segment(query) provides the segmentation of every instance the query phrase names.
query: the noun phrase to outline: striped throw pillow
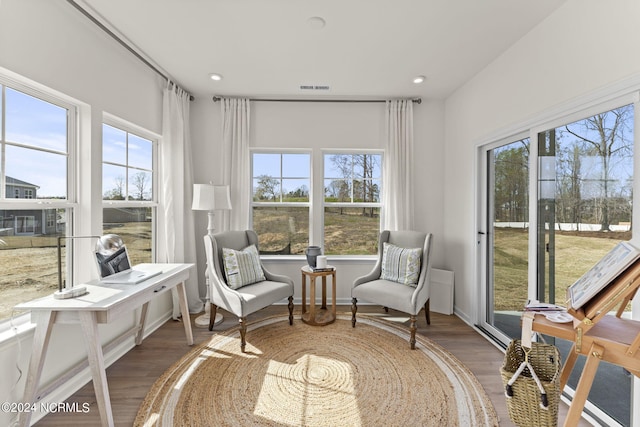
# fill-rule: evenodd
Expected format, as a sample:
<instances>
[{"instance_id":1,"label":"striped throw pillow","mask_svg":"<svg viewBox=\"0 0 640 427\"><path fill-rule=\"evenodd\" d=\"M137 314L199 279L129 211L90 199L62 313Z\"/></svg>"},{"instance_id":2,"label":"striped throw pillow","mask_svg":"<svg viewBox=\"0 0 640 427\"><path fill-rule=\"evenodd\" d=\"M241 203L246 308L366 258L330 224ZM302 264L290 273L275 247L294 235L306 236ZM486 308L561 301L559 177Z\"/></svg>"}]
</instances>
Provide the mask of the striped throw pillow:
<instances>
[{"instance_id":1,"label":"striped throw pillow","mask_svg":"<svg viewBox=\"0 0 640 427\"><path fill-rule=\"evenodd\" d=\"M422 248L402 248L389 243L383 242L383 250L381 279L397 282L402 284L414 286L417 285L420 272Z\"/></svg>"},{"instance_id":2,"label":"striped throw pillow","mask_svg":"<svg viewBox=\"0 0 640 427\"><path fill-rule=\"evenodd\" d=\"M258 250L254 244L240 251L223 247L223 260L227 281L227 285L232 289L237 289L250 284L266 280L260 262Z\"/></svg>"}]
</instances>

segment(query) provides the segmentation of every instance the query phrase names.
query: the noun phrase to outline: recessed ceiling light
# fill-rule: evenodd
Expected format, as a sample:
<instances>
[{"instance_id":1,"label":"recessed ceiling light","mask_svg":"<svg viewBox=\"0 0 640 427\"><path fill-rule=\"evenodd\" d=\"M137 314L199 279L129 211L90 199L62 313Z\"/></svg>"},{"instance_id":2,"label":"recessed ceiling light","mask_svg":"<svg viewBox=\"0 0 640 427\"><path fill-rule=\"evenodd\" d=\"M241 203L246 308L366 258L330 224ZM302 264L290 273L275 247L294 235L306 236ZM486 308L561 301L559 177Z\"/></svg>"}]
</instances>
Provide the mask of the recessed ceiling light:
<instances>
[{"instance_id":1,"label":"recessed ceiling light","mask_svg":"<svg viewBox=\"0 0 640 427\"><path fill-rule=\"evenodd\" d=\"M321 17L310 17L307 21L309 25L312 29L320 30L321 29L326 25L326 21Z\"/></svg>"},{"instance_id":2,"label":"recessed ceiling light","mask_svg":"<svg viewBox=\"0 0 640 427\"><path fill-rule=\"evenodd\" d=\"M212 73L211 75L210 73L210 78L215 81L219 81L222 80L222 75L216 73Z\"/></svg>"},{"instance_id":3,"label":"recessed ceiling light","mask_svg":"<svg viewBox=\"0 0 640 427\"><path fill-rule=\"evenodd\" d=\"M413 83L415 84L419 84L424 82L426 78L425 77L425 76L420 75L422 76L418 76L413 79Z\"/></svg>"}]
</instances>

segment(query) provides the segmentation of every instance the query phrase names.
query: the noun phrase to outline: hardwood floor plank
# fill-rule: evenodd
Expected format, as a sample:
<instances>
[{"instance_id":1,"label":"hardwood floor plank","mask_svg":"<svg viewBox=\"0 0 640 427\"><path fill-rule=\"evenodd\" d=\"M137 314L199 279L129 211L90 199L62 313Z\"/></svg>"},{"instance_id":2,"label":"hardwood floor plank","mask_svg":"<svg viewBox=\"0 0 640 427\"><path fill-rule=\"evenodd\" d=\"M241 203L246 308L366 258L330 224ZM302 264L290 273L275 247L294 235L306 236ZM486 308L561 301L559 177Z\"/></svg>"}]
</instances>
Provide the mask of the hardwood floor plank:
<instances>
[{"instance_id":1,"label":"hardwood floor plank","mask_svg":"<svg viewBox=\"0 0 640 427\"><path fill-rule=\"evenodd\" d=\"M151 386L169 367L183 356L192 348L185 344L184 328L181 322L169 321L143 341L141 345L133 349L107 369L107 378L115 422L117 426L129 426L133 423L139 407ZM493 403L500 421L500 426L510 427L515 425L509 420L501 377L499 372L504 355L501 351L456 316L431 313L431 325L427 325L423 315L418 317L418 333L433 340L458 358L478 379ZM38 427L59 426L91 426L101 424L92 382L91 381L66 401L70 403L89 404L89 412L68 413L62 412L49 414L36 424ZM196 345L205 341L214 333L237 327L238 323L236 317L222 310L224 322L216 326L212 332L205 328L193 327L194 341ZM382 307L363 305L359 307L359 313L370 313L395 319L406 324L408 329L408 316L390 309L386 316ZM271 315L287 313L286 306L272 306L248 317L249 322ZM560 403L559 425L562 425L567 412L567 405ZM338 313L350 313L350 306L338 306ZM295 321L300 321L300 311L299 306L295 313ZM579 426L590 425L582 419Z\"/></svg>"}]
</instances>

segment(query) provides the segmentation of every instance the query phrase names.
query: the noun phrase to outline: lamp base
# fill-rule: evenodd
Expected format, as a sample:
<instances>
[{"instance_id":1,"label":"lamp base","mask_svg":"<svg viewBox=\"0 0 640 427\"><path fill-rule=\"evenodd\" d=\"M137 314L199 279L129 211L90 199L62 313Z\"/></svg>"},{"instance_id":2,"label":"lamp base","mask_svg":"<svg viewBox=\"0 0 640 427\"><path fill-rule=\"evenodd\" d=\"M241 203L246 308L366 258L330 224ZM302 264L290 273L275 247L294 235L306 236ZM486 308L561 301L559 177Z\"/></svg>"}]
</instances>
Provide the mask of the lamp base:
<instances>
[{"instance_id":1,"label":"lamp base","mask_svg":"<svg viewBox=\"0 0 640 427\"><path fill-rule=\"evenodd\" d=\"M194 321L195 325L198 327L208 327L210 322L210 315L208 314L204 314L202 315L197 317ZM214 322L214 326L219 324L223 321L223 317L221 313L217 313Z\"/></svg>"},{"instance_id":2,"label":"lamp base","mask_svg":"<svg viewBox=\"0 0 640 427\"><path fill-rule=\"evenodd\" d=\"M87 293L87 290L85 286L80 286L56 291L53 295L55 299L66 299L78 297L83 295Z\"/></svg>"}]
</instances>

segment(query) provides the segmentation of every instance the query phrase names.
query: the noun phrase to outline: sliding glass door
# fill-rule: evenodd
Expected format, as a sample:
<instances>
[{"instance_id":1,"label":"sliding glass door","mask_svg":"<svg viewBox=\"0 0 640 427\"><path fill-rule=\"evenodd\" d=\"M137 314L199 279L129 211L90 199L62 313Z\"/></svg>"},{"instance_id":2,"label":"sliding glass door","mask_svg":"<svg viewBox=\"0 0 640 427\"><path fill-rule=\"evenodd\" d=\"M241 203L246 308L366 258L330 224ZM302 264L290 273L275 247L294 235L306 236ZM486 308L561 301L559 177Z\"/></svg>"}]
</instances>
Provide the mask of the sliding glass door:
<instances>
[{"instance_id":1,"label":"sliding glass door","mask_svg":"<svg viewBox=\"0 0 640 427\"><path fill-rule=\"evenodd\" d=\"M527 298L566 306L566 290L621 240L632 240L632 206L634 134L634 104L629 104L578 118L563 120L528 132L528 137L514 137L479 149L481 207L478 220L479 273L483 283L479 325L505 345L511 339L520 337L520 317ZM619 367L602 363L598 370L587 407L595 417L606 422L631 425L631 375ZM570 388L575 388L584 362L580 357L568 384ZM547 341L555 343L565 358L572 343L547 337Z\"/></svg>"}]
</instances>

